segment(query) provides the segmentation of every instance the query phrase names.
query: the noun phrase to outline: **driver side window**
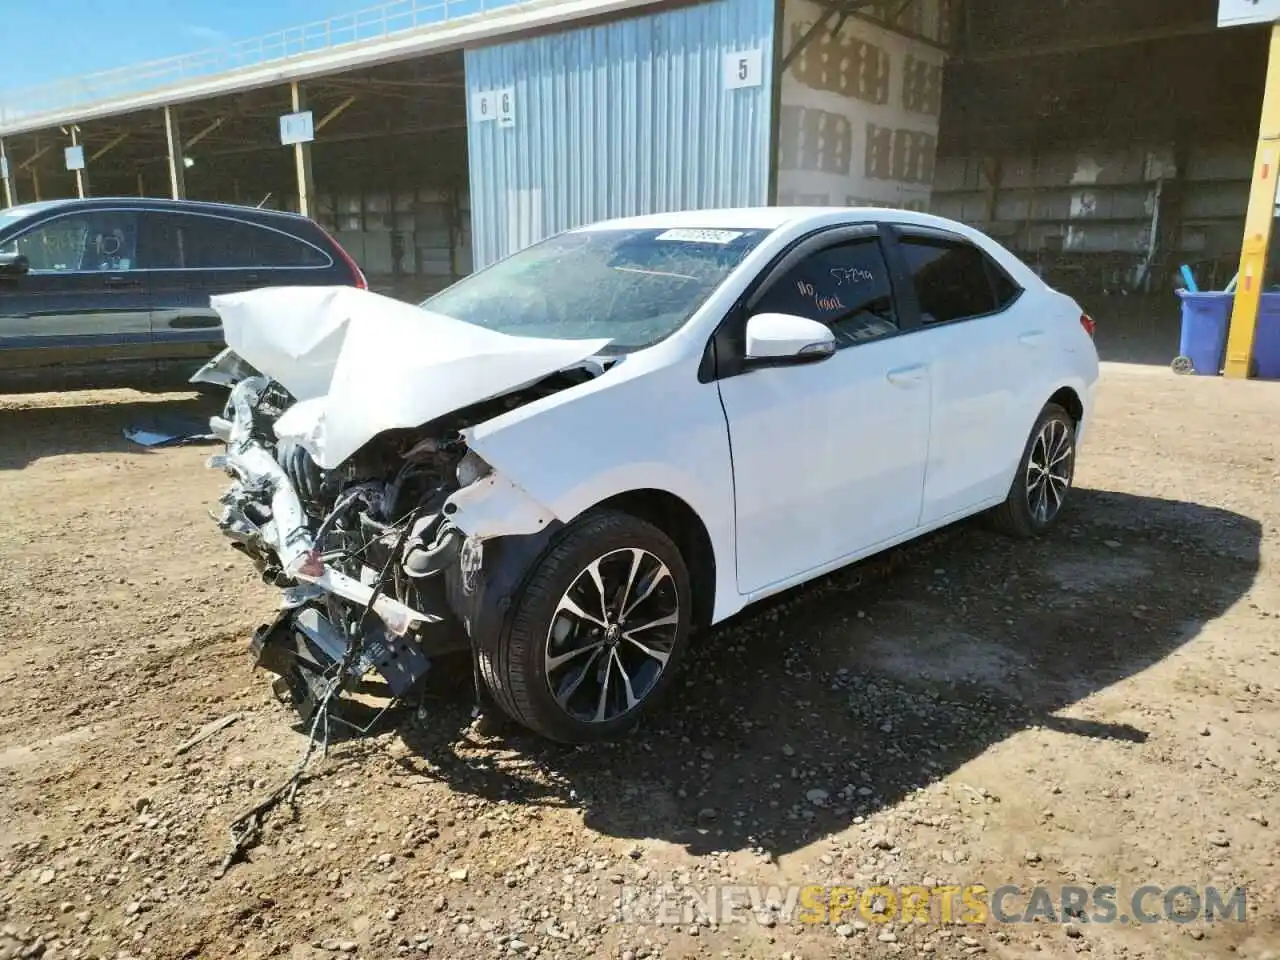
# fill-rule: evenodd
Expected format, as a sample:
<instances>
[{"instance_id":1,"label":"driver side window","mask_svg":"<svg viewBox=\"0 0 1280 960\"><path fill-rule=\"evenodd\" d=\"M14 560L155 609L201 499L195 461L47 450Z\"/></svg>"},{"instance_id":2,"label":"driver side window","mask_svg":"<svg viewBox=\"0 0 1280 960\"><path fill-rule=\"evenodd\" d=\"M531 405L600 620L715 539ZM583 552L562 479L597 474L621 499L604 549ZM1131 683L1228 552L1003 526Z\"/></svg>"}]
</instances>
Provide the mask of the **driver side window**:
<instances>
[{"instance_id":1,"label":"driver side window","mask_svg":"<svg viewBox=\"0 0 1280 960\"><path fill-rule=\"evenodd\" d=\"M136 215L128 211L113 211L107 210L61 216L35 227L6 244L0 252L15 253L26 256L32 273L103 271L119 272L137 268L136 253L137 238Z\"/></svg>"},{"instance_id":2,"label":"driver side window","mask_svg":"<svg viewBox=\"0 0 1280 960\"><path fill-rule=\"evenodd\" d=\"M773 312L802 316L826 324L833 332L840 349L895 334L899 330L887 265L877 239L867 238L843 243L818 251L798 263L773 284L754 308L754 313Z\"/></svg>"}]
</instances>

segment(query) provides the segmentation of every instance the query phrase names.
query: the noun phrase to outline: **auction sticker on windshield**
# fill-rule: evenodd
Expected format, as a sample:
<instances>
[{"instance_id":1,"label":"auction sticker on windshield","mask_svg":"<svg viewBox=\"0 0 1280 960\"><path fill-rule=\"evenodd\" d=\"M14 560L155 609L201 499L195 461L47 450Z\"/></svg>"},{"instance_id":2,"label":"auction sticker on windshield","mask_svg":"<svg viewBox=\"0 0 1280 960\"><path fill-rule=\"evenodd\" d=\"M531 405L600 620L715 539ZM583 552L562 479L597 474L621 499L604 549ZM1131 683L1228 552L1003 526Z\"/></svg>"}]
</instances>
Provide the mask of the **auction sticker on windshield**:
<instances>
[{"instance_id":1,"label":"auction sticker on windshield","mask_svg":"<svg viewBox=\"0 0 1280 960\"><path fill-rule=\"evenodd\" d=\"M708 229L687 229L675 228L666 231L656 237L657 241L671 241L705 243L728 244L744 235L740 232L735 231Z\"/></svg>"}]
</instances>

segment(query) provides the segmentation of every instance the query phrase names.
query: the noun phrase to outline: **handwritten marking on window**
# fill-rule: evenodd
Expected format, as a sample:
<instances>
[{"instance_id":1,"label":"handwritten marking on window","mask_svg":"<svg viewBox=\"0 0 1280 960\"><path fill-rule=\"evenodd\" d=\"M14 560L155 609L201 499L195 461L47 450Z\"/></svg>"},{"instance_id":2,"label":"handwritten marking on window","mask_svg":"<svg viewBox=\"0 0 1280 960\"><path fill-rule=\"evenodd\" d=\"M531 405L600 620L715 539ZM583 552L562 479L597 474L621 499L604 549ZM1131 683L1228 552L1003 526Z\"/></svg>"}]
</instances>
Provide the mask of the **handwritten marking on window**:
<instances>
[{"instance_id":1,"label":"handwritten marking on window","mask_svg":"<svg viewBox=\"0 0 1280 960\"><path fill-rule=\"evenodd\" d=\"M828 311L847 309L841 301L838 296L818 295L816 289L813 284L803 280L798 280L796 284L798 292L803 296L811 298L819 309Z\"/></svg>"},{"instance_id":2,"label":"handwritten marking on window","mask_svg":"<svg viewBox=\"0 0 1280 960\"><path fill-rule=\"evenodd\" d=\"M870 271L862 268L852 267L831 268L830 274L836 280L837 285L865 283L874 282L876 276Z\"/></svg>"}]
</instances>

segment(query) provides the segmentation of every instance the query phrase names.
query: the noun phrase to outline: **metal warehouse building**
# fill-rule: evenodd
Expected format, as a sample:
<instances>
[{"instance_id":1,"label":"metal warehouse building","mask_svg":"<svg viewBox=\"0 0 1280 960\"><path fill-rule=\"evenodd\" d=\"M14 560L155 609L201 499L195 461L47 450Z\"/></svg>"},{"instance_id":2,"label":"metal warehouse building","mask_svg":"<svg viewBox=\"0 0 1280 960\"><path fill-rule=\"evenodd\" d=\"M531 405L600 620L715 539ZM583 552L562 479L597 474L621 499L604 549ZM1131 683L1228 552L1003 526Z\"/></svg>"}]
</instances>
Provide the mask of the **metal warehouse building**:
<instances>
[{"instance_id":1,"label":"metal warehouse building","mask_svg":"<svg viewBox=\"0 0 1280 960\"><path fill-rule=\"evenodd\" d=\"M1280 1L1219 0L724 0L648 3L629 0L400 0L377 8L222 48L16 92L0 102L0 164L6 204L68 195L168 195L285 207L312 214L352 251L380 290L418 297L555 231L601 218L682 208L779 204L883 205L932 210L988 230L1035 265L1053 284L1083 298L1124 303L1127 324L1177 324L1170 290L1179 264L1191 263L1204 284L1225 284L1244 263L1227 373L1246 375L1258 292L1266 280L1277 159L1268 153L1280 132L1280 100L1263 108L1272 44L1269 21L1280 17Z\"/></svg>"}]
</instances>

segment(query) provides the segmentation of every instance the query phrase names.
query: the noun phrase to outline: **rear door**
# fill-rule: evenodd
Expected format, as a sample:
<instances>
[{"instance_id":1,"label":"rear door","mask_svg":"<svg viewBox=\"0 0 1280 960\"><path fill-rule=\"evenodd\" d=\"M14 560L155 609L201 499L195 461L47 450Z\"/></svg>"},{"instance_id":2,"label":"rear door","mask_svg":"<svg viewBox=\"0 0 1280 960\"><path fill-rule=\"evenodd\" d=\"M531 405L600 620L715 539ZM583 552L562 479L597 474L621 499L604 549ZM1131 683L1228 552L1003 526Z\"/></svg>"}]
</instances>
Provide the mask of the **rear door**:
<instances>
[{"instance_id":1,"label":"rear door","mask_svg":"<svg viewBox=\"0 0 1280 960\"><path fill-rule=\"evenodd\" d=\"M924 527L933 525L1005 498L1012 463L1021 452L1026 437L1021 435L1029 383L1041 339L1012 306L1022 290L982 251L963 237L941 231L899 226L895 247L911 280L906 293L919 311L921 350L929 365L932 386L929 449L920 522Z\"/></svg>"},{"instance_id":2,"label":"rear door","mask_svg":"<svg viewBox=\"0 0 1280 960\"><path fill-rule=\"evenodd\" d=\"M191 374L225 345L220 319L210 306L210 296L272 286L306 285L341 282L334 277L334 261L329 252L277 228L222 214L148 211L144 216L146 251L153 266L151 326L163 365Z\"/></svg>"},{"instance_id":3,"label":"rear door","mask_svg":"<svg viewBox=\"0 0 1280 960\"><path fill-rule=\"evenodd\" d=\"M134 210L106 207L99 209L81 209L42 220L6 242L2 251L24 254L31 265L28 274L0 280L0 369L7 384L22 388L53 377L62 385L88 386L144 382L151 373L150 299L147 272L138 269L138 214Z\"/></svg>"}]
</instances>

